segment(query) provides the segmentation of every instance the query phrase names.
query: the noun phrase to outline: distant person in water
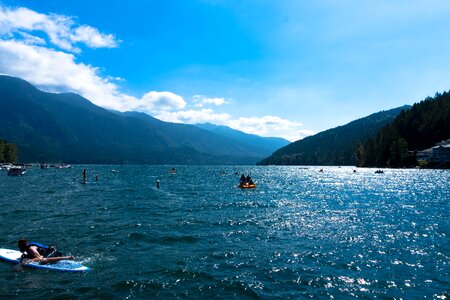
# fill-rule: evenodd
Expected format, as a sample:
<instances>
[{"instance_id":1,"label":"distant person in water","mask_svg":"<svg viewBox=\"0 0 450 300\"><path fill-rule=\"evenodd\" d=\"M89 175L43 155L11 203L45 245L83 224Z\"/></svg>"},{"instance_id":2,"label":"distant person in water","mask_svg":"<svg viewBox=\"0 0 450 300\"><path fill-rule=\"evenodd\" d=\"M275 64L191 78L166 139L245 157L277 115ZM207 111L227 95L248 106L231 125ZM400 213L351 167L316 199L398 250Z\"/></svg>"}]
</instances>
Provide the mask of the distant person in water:
<instances>
[{"instance_id":1,"label":"distant person in water","mask_svg":"<svg viewBox=\"0 0 450 300\"><path fill-rule=\"evenodd\" d=\"M41 264L46 264L53 263L57 262L61 260L72 260L75 258L72 256L64 256L52 246L48 246L35 242L29 242L24 239L18 240L18 248L23 254L20 260L25 263L35 261Z\"/></svg>"},{"instance_id":2,"label":"distant person in water","mask_svg":"<svg viewBox=\"0 0 450 300\"><path fill-rule=\"evenodd\" d=\"M86 172L87 173L86 169L83 169L82 175L83 177L83 182L86 182L86 174L87 176Z\"/></svg>"}]
</instances>

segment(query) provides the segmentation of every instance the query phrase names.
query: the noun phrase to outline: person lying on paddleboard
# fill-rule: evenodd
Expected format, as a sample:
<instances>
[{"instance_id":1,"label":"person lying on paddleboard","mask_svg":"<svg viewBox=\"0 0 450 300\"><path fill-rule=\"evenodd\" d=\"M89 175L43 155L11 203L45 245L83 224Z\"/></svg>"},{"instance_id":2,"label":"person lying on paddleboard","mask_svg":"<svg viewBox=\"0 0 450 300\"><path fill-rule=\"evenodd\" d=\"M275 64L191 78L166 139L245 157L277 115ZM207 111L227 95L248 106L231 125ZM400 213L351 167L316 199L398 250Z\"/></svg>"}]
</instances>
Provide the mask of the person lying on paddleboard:
<instances>
[{"instance_id":1,"label":"person lying on paddleboard","mask_svg":"<svg viewBox=\"0 0 450 300\"><path fill-rule=\"evenodd\" d=\"M75 258L72 256L64 256L52 246L47 246L36 242L32 242L28 243L28 240L22 239L18 241L19 250L23 253L21 260L24 263L32 262L35 261L41 264L55 263L61 260L72 260Z\"/></svg>"}]
</instances>

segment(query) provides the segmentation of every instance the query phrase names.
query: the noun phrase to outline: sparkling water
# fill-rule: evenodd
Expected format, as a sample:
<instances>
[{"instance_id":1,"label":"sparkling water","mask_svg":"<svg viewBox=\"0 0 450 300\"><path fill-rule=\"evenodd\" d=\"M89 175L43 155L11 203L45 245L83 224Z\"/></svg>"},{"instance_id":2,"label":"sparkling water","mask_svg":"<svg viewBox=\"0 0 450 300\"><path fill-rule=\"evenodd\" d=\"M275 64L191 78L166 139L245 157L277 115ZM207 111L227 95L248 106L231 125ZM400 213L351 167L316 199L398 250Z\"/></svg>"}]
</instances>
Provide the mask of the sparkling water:
<instances>
[{"instance_id":1,"label":"sparkling water","mask_svg":"<svg viewBox=\"0 0 450 300\"><path fill-rule=\"evenodd\" d=\"M0 171L0 248L16 248L19 237L56 246L61 252L75 256L77 260L93 269L88 273L76 274L27 269L19 270L6 263L0 263L0 298L44 299L136 299L165 298L284 299L289 298L348 299L357 297L367 299L448 299L450 291L450 204L450 172L441 170L384 170L384 174L375 174L373 169L357 169L344 167L305 167L207 166L175 166L177 174L172 174L172 166L138 166L78 165L68 169L48 169L30 168L23 177L11 177ZM241 190L237 187L241 173L251 175L257 185L256 189ZM88 183L82 184L82 168L88 171Z\"/></svg>"}]
</instances>

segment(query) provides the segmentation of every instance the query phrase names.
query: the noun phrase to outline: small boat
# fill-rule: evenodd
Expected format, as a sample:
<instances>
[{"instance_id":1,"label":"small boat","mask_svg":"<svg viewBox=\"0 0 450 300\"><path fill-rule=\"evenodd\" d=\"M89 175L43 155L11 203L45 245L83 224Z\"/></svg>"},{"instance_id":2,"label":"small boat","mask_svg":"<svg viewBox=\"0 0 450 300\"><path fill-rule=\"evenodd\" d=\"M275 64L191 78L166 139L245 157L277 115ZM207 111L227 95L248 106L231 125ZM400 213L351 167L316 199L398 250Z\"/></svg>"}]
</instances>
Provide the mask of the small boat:
<instances>
[{"instance_id":1,"label":"small boat","mask_svg":"<svg viewBox=\"0 0 450 300\"><path fill-rule=\"evenodd\" d=\"M9 169L7 175L12 176L20 176L24 175L26 171L25 168L15 167Z\"/></svg>"},{"instance_id":2,"label":"small boat","mask_svg":"<svg viewBox=\"0 0 450 300\"><path fill-rule=\"evenodd\" d=\"M50 165L51 168L62 169L72 168L71 167L71 165L61 164L54 164Z\"/></svg>"},{"instance_id":3,"label":"small boat","mask_svg":"<svg viewBox=\"0 0 450 300\"><path fill-rule=\"evenodd\" d=\"M245 184L241 184L240 183L239 188L244 189L251 189L256 188L256 184L252 183L254 184L243 183Z\"/></svg>"},{"instance_id":4,"label":"small boat","mask_svg":"<svg viewBox=\"0 0 450 300\"><path fill-rule=\"evenodd\" d=\"M378 170L374 172L377 174L382 174L385 172L382 170Z\"/></svg>"},{"instance_id":5,"label":"small boat","mask_svg":"<svg viewBox=\"0 0 450 300\"><path fill-rule=\"evenodd\" d=\"M0 170L8 170L13 167L15 167L11 164L5 163L1 164L0 165Z\"/></svg>"}]
</instances>

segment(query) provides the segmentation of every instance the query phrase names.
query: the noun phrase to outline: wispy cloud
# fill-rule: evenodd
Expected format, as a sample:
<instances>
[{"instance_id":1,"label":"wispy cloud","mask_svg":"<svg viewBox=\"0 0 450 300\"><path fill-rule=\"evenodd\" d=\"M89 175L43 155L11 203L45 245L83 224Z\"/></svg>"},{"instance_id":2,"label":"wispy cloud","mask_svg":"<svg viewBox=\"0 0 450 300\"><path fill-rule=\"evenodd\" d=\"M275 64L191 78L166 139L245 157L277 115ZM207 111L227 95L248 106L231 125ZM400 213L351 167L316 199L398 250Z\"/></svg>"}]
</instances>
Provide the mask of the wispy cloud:
<instances>
[{"instance_id":1,"label":"wispy cloud","mask_svg":"<svg viewBox=\"0 0 450 300\"><path fill-rule=\"evenodd\" d=\"M96 104L102 106L115 109L121 109L130 98L125 95L120 93L117 85L99 76L96 68L92 66L80 63L76 63L74 55L35 45L30 45L17 41L10 40L8 41L0 41L0 73L21 77L40 87L50 91L72 91L80 94L89 99Z\"/></svg>"},{"instance_id":2,"label":"wispy cloud","mask_svg":"<svg viewBox=\"0 0 450 300\"><path fill-rule=\"evenodd\" d=\"M234 120L230 120L227 125L233 128L241 130L245 132L251 133L262 136L277 136L282 137L291 141L294 141L309 135L315 134L315 132L308 130L303 130L303 124L299 122L295 122L291 121L275 116L264 116L259 118L255 117L247 118L242 117Z\"/></svg>"},{"instance_id":3,"label":"wispy cloud","mask_svg":"<svg viewBox=\"0 0 450 300\"><path fill-rule=\"evenodd\" d=\"M193 102L194 102L196 107L203 107L204 105L211 104L218 106L226 104L229 104L229 102L223 98L215 97L207 97L203 95L194 95L192 98Z\"/></svg>"},{"instance_id":4,"label":"wispy cloud","mask_svg":"<svg viewBox=\"0 0 450 300\"><path fill-rule=\"evenodd\" d=\"M169 122L180 123L194 124L198 123L211 122L218 124L224 124L228 122L231 118L230 114L224 113L216 113L211 109L200 109L198 110L172 111L172 112L167 111L163 111L156 113L155 117L161 120Z\"/></svg>"},{"instance_id":5,"label":"wispy cloud","mask_svg":"<svg viewBox=\"0 0 450 300\"><path fill-rule=\"evenodd\" d=\"M225 125L235 129L240 130L245 132L262 136L275 136L282 137L292 142L316 133L313 131L303 129L303 124L298 122L294 122L275 116L269 116L245 118L243 117L235 119L230 115L226 113L216 113L211 109L201 109L199 110L173 111L164 111L160 112L155 115L158 119L169 122L180 123L185 123L192 124L209 122L221 125Z\"/></svg>"},{"instance_id":6,"label":"wispy cloud","mask_svg":"<svg viewBox=\"0 0 450 300\"><path fill-rule=\"evenodd\" d=\"M30 45L16 40L0 41L0 73L7 74L20 77L46 90L55 92L70 91L78 93L91 101L95 104L107 108L122 111L133 110L142 111L151 114L155 114L161 111L168 111L184 109L187 102L180 96L170 92L164 92L152 91L145 94L140 98L120 92L120 87L113 81L119 81L123 79L110 77L102 78L98 73L98 69L93 66L77 63L74 55L35 45Z\"/></svg>"},{"instance_id":7,"label":"wispy cloud","mask_svg":"<svg viewBox=\"0 0 450 300\"><path fill-rule=\"evenodd\" d=\"M81 51L75 44L83 44L92 48L100 48L104 47L109 48L117 47L119 42L114 35L101 33L95 28L85 25L77 25L71 17L54 14L48 15L39 13L22 7L14 9L4 7L0 7L0 32L4 38L13 38L18 35L30 37L31 36L37 37L41 43L43 39L34 35L38 31L43 32L47 35L49 42L63 50L76 53Z\"/></svg>"}]
</instances>

